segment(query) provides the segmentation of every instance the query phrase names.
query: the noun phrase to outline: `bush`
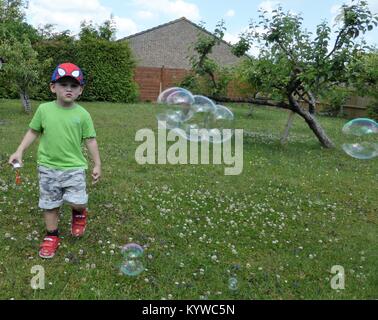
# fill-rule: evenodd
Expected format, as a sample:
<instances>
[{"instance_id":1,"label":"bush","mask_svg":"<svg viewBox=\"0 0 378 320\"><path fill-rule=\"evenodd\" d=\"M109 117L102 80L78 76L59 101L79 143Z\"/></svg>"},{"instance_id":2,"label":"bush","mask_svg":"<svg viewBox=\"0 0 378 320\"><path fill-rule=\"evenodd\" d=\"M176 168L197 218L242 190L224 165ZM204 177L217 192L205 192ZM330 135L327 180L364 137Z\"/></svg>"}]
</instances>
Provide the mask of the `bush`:
<instances>
[{"instance_id":1,"label":"bush","mask_svg":"<svg viewBox=\"0 0 378 320\"><path fill-rule=\"evenodd\" d=\"M41 80L38 84L32 98L38 100L50 100L54 98L49 89L49 85L52 73L58 64L69 61L78 65L83 71L86 84L83 94L81 100L92 101L129 102L135 102L137 98L137 86L133 79L133 75L135 64L130 48L126 42L115 42L102 39L88 39L76 41L71 38L58 41L52 40L40 42L34 46L39 55L39 60L43 61L51 57L52 61L49 66L41 70Z\"/></svg>"},{"instance_id":2,"label":"bush","mask_svg":"<svg viewBox=\"0 0 378 320\"><path fill-rule=\"evenodd\" d=\"M135 67L135 63L132 57L130 48L126 42L114 42L101 39L90 39L88 40L77 42L77 61L86 76L87 85L83 95L83 99L91 101L129 102L134 102L137 98L137 88L133 78L133 72Z\"/></svg>"},{"instance_id":3,"label":"bush","mask_svg":"<svg viewBox=\"0 0 378 320\"><path fill-rule=\"evenodd\" d=\"M57 65L63 62L69 61L76 62L77 60L77 52L75 49L75 44L73 39L69 38L63 40L55 40L43 41L38 43L33 46L38 53L38 57L39 61L44 61L51 58L51 63L41 70L40 75L40 80L35 89L32 98L36 100L51 100L55 98L55 97L51 92L49 88L49 84L51 80L51 76L53 72Z\"/></svg>"}]
</instances>

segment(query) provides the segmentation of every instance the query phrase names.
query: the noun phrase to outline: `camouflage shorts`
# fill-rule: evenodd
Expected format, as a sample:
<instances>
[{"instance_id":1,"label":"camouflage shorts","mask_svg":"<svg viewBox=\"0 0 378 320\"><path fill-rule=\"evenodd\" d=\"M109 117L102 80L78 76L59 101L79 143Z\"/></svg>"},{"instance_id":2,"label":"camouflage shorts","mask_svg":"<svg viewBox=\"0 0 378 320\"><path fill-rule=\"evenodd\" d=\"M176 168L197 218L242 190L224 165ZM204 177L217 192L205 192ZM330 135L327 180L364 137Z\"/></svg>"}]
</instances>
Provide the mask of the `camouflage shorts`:
<instances>
[{"instance_id":1,"label":"camouflage shorts","mask_svg":"<svg viewBox=\"0 0 378 320\"><path fill-rule=\"evenodd\" d=\"M40 192L39 207L45 210L49 210L57 208L63 205L64 202L75 205L86 205L88 201L88 196L86 192L86 184L85 169L61 170L52 169L41 166L38 166L39 182Z\"/></svg>"}]
</instances>

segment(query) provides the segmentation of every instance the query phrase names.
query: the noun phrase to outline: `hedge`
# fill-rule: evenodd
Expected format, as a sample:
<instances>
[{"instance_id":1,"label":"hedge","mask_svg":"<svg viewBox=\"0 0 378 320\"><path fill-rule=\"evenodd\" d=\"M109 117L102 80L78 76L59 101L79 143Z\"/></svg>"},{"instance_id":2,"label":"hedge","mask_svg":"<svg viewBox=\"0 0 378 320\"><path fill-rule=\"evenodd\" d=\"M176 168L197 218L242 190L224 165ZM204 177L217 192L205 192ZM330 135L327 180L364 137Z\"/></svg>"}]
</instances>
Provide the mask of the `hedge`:
<instances>
[{"instance_id":1,"label":"hedge","mask_svg":"<svg viewBox=\"0 0 378 320\"><path fill-rule=\"evenodd\" d=\"M38 82L30 93L31 98L37 100L50 100L54 98L49 88L50 79L54 70L59 63L70 62L77 64L83 71L86 84L81 100L90 101L129 102L133 102L137 100L138 94L137 86L133 79L133 75L135 67L135 62L130 49L126 42L115 42L102 39L97 39L75 40L71 38L59 40L42 41L34 44L34 48L38 53L38 59L41 61L52 60L44 70L40 70L40 78ZM0 98L18 98L18 93L5 89L6 85L6 80L2 79L0 94Z\"/></svg>"}]
</instances>

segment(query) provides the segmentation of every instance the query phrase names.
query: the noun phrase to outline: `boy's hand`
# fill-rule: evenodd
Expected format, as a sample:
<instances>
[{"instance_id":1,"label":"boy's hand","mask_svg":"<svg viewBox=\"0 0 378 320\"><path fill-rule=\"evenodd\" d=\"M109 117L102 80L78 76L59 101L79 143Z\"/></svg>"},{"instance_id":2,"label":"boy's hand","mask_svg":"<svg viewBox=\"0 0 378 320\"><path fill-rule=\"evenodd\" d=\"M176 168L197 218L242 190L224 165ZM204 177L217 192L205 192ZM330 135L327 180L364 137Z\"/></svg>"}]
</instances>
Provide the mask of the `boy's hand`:
<instances>
[{"instance_id":1,"label":"boy's hand","mask_svg":"<svg viewBox=\"0 0 378 320\"><path fill-rule=\"evenodd\" d=\"M99 166L95 166L93 169L92 176L93 180L92 185L94 185L100 180L101 176L101 167Z\"/></svg>"},{"instance_id":2,"label":"boy's hand","mask_svg":"<svg viewBox=\"0 0 378 320\"><path fill-rule=\"evenodd\" d=\"M16 163L18 163L22 166L23 166L23 162L22 160L23 154L19 152L15 152L17 153L12 154L9 159L8 163L12 166Z\"/></svg>"}]
</instances>

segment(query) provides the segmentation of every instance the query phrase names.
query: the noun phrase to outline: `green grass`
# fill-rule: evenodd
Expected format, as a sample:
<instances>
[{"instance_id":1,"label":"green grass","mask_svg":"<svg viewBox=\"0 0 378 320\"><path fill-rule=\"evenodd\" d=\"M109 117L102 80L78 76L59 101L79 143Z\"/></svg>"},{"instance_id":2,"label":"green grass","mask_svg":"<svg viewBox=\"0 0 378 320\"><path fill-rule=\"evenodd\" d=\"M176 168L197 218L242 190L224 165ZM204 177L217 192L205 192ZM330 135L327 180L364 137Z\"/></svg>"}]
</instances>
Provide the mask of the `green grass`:
<instances>
[{"instance_id":1,"label":"green grass","mask_svg":"<svg viewBox=\"0 0 378 320\"><path fill-rule=\"evenodd\" d=\"M22 113L18 101L1 100L0 106L0 299L17 299L378 299L377 215L378 203L377 191L378 159L359 161L347 156L340 148L343 138L340 132L345 120L322 117L320 122L337 146L334 150L323 149L302 119L296 118L287 146L280 146L279 138L287 119L286 111L267 108L255 108L252 117L247 116L248 106L230 105L236 116L236 128L242 128L248 133L244 139L244 169L240 176L224 176L224 165L138 165L133 157L139 143L134 141L136 131L142 128L156 128L155 116L156 106L148 104L83 103L94 119L103 165L103 181L94 187L88 183L90 216L88 231L83 239L75 240L69 236L70 213L67 207L63 207L60 228L64 239L56 257L50 261L41 260L37 253L44 229L41 212L38 208L38 181L36 167L37 142L24 155L23 184L19 187L14 184L14 174L7 164L8 157L14 152L26 130L31 117ZM135 278L119 274L120 247L133 241L145 246L144 272ZM30 285L31 269L35 264L45 267L46 290L33 290ZM345 290L333 290L330 285L333 265L342 265L345 270ZM229 280L234 275L238 281L238 290L229 290Z\"/></svg>"}]
</instances>

